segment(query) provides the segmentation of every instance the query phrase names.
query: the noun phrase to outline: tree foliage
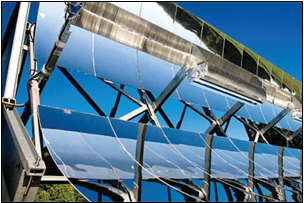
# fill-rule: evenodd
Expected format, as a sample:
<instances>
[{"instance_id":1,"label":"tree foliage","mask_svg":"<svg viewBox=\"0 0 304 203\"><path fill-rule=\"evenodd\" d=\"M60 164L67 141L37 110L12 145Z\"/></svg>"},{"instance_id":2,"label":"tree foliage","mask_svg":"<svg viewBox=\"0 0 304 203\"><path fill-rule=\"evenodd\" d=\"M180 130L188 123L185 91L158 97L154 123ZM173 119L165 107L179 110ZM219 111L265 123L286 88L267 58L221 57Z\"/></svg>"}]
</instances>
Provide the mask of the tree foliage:
<instances>
[{"instance_id":1,"label":"tree foliage","mask_svg":"<svg viewBox=\"0 0 304 203\"><path fill-rule=\"evenodd\" d=\"M74 189L72 185L68 184L40 184L38 192L35 199L35 202L87 202L85 198L83 198L81 194L79 194L77 190Z\"/></svg>"}]
</instances>

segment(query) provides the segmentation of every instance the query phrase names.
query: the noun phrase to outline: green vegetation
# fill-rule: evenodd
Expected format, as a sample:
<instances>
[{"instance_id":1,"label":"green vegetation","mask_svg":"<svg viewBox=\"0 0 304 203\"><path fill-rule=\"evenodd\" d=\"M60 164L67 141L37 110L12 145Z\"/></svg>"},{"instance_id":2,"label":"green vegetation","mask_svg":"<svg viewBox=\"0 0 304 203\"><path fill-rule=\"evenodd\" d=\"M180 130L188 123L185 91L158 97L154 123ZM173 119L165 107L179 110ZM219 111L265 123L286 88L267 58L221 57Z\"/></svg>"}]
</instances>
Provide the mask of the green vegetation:
<instances>
[{"instance_id":1,"label":"green vegetation","mask_svg":"<svg viewBox=\"0 0 304 203\"><path fill-rule=\"evenodd\" d=\"M72 185L68 184L40 184L38 192L35 199L35 202L87 202L85 198L83 198L81 194L79 194L77 190L74 189Z\"/></svg>"}]
</instances>

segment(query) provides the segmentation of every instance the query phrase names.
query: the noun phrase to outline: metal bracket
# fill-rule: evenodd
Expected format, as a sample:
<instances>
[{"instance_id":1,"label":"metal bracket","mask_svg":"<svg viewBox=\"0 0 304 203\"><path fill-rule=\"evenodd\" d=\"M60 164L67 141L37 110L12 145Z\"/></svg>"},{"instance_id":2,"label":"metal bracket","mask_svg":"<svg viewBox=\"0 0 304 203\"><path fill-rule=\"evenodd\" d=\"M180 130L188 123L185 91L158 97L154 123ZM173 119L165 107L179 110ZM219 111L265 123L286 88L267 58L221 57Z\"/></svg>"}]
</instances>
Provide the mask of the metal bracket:
<instances>
[{"instance_id":1,"label":"metal bracket","mask_svg":"<svg viewBox=\"0 0 304 203\"><path fill-rule=\"evenodd\" d=\"M23 124L15 108L11 110L7 109L3 104L2 106L2 110L4 117L4 122L2 126L2 144L3 150L7 153L4 155L2 155L2 161L4 168L3 167L2 172L4 179L2 180L6 183L5 185L9 194L10 201L33 201L37 193L38 187L40 180L44 173L46 168L44 163L39 156Z\"/></svg>"},{"instance_id":2,"label":"metal bracket","mask_svg":"<svg viewBox=\"0 0 304 203\"><path fill-rule=\"evenodd\" d=\"M148 120L152 122L152 124L156 125L156 126L160 127L160 125L153 109L147 97L145 90L139 90L139 93L143 102L147 107L147 109L146 114L149 119Z\"/></svg>"},{"instance_id":3,"label":"metal bracket","mask_svg":"<svg viewBox=\"0 0 304 203\"><path fill-rule=\"evenodd\" d=\"M41 71L42 72L42 76L39 81L40 93L41 93L49 77L54 69L57 62L71 34L70 28L72 21L72 19L78 15L78 13L82 7L82 3L73 2L75 3L68 3L65 9L66 11L66 19L64 24L63 24L59 34L56 42L55 42L50 54L46 62Z\"/></svg>"},{"instance_id":4,"label":"metal bracket","mask_svg":"<svg viewBox=\"0 0 304 203\"><path fill-rule=\"evenodd\" d=\"M197 198L203 200L201 201L206 201L205 197L206 197L202 188L200 187L192 181L188 179L184 180L170 179L160 178L163 182L157 179L151 179L145 180L151 182L156 182L162 184L164 182L168 184L173 186L178 187L184 192L190 195L196 196ZM196 201L196 199L194 198L192 198L181 193L184 197L186 202L191 201Z\"/></svg>"},{"instance_id":5,"label":"metal bracket","mask_svg":"<svg viewBox=\"0 0 304 203\"><path fill-rule=\"evenodd\" d=\"M72 179L68 179L70 180L72 184L81 186L91 190L102 194L107 196L114 201L125 202L134 202L135 200L132 192L122 181L114 180L104 180L103 182L111 185L111 187L100 183L93 182L86 180Z\"/></svg>"},{"instance_id":6,"label":"metal bracket","mask_svg":"<svg viewBox=\"0 0 304 203\"><path fill-rule=\"evenodd\" d=\"M22 62L23 49L25 32L26 32L28 14L29 10L30 4L29 2L21 2L20 4L16 25L12 25L19 29L15 29L13 42L12 46L12 50L10 56L9 64L6 77L5 88L3 96L4 97L2 100L4 104L11 108L15 103L15 98L17 90L18 82L19 78L19 74Z\"/></svg>"},{"instance_id":7,"label":"metal bracket","mask_svg":"<svg viewBox=\"0 0 304 203\"><path fill-rule=\"evenodd\" d=\"M212 114L213 115L209 117L213 117L213 120L214 118L216 122L213 122L211 126L204 132L207 134L213 134L216 130L216 128L221 128L236 112L244 106L244 103L240 102L237 102L234 106L229 109L221 118L216 120L215 116ZM204 108L205 112L207 111ZM211 111L210 109L209 111ZM225 134L225 131L224 132Z\"/></svg>"},{"instance_id":8,"label":"metal bracket","mask_svg":"<svg viewBox=\"0 0 304 203\"><path fill-rule=\"evenodd\" d=\"M251 200L252 200L252 194L249 187L241 182L237 180L227 179L225 179L223 180L231 185L235 186L236 187L231 187L235 194L235 196L238 202L247 202ZM236 189L239 188L241 189Z\"/></svg>"}]
</instances>

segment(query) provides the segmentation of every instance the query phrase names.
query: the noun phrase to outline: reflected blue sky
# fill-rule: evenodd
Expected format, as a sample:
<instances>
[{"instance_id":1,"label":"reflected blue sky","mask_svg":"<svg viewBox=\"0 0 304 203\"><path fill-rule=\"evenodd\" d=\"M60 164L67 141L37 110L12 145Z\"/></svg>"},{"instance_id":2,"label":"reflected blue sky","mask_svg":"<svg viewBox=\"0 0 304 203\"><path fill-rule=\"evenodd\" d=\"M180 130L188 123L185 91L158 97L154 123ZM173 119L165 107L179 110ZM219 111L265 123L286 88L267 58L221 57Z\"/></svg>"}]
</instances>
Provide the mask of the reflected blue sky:
<instances>
[{"instance_id":1,"label":"reflected blue sky","mask_svg":"<svg viewBox=\"0 0 304 203\"><path fill-rule=\"evenodd\" d=\"M302 2L294 2L288 3L284 2L274 3L265 2L247 3L224 3L206 2L194 3L178 2L177 4L204 20L257 53L300 81L302 81ZM93 110L67 80L58 69L55 69L44 90L41 96L41 102L42 104L96 114ZM108 114L113 106L117 93L101 82L96 79L89 76L72 72L72 74L94 99ZM183 123L182 128L201 132L209 126L209 123L188 109ZM183 106L176 100L169 99L163 107L174 124L178 122ZM25 103L28 97L26 86L28 78L28 60L26 62L17 96L17 103ZM227 132L229 136L241 139L248 139L242 126L234 118L230 123L231 127ZM13 9L14 3L8 2L2 2L2 38L9 19L9 17ZM123 97L117 113L119 117L130 111L138 107ZM29 20L30 23L35 22L38 8L38 3L34 1L31 5ZM126 88L131 94L138 98L137 90L127 87ZM27 129L31 134L31 122L28 122ZM221 112L215 112L216 116L219 117L224 114ZM40 70L43 64L38 63L38 69ZM160 119L161 125L166 126L164 121ZM23 108L18 108L18 111L21 115Z\"/></svg>"}]
</instances>

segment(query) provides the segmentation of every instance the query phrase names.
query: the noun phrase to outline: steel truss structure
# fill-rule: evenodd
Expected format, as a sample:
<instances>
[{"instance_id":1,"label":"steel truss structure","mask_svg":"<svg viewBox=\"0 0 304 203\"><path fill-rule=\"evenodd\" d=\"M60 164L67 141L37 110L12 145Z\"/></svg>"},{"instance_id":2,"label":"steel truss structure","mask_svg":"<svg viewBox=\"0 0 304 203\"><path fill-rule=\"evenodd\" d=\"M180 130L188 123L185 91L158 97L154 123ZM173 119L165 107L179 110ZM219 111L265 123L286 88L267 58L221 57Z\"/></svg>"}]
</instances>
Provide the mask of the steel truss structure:
<instances>
[{"instance_id":1,"label":"steel truss structure","mask_svg":"<svg viewBox=\"0 0 304 203\"><path fill-rule=\"evenodd\" d=\"M33 201L35 197L40 182L64 183L69 182L89 189L98 192L99 196L98 200L101 201L101 195L107 196L114 201L141 201L143 152L146 127L145 123L151 122L153 125L160 126L156 113L159 113L169 128L180 129L185 118L186 111L192 110L211 124L203 133L208 134L206 142L211 148L206 148L205 157L205 173L202 186L190 179L152 179L146 180L168 186L169 185L179 188L186 201L210 201L210 189L215 190L215 199L218 200L217 184L223 184L228 200L247 201L269 201L274 200L286 201L284 184L292 189L292 198L296 201L302 201L302 191L299 185L299 179L283 177L283 145L279 150L280 155L278 163L280 168L278 178L268 179L254 178L254 171L255 165L254 160L255 142L269 143L265 137L265 133L271 129L276 131L286 139L286 147L292 145L292 141L296 136L301 136L302 127L289 136L274 126L289 113L289 109L284 109L266 125L260 128L251 120L237 116L236 112L242 108L244 103L238 102L227 111L221 118L216 118L211 108L203 107L199 109L186 101L179 100L184 105L179 121L176 125L172 123L162 106L185 78L189 70L184 66L156 99L151 92L144 89L138 89L140 101L124 90L124 83L119 86L108 80L99 78L104 83L117 92L117 96L110 115L106 115L102 109L64 67L57 67L67 79L100 116L107 116L115 118L122 95L140 107L119 118L126 121L142 115L139 120L140 128L138 133L135 160L142 165L134 164L135 175L132 190L121 180L99 180L98 183L77 179L67 179L61 176L44 175L46 167L42 157L43 152L42 138L38 114L39 96L43 90L71 33L69 29L74 13L67 11L68 15L49 57L41 72L38 72L37 64L34 58L34 41L35 25L26 22L27 14L22 12L27 9L30 3L20 3L18 18L16 22L17 26L22 25L21 34L16 31L14 45L10 60L16 62L10 66L4 95L2 99L2 128L8 128L9 136L16 148L11 149L17 158L13 162L9 161L5 164L9 167L2 170L2 192L4 200L11 201ZM226 132L233 117L243 124L247 132L250 143L249 156L249 175L247 181L247 185L236 179L220 179L210 177L211 171L211 151L213 135L227 137ZM18 82L24 65L25 57L29 52L29 66L30 70L28 86L29 99L21 117L17 114L15 98ZM31 116L33 141L24 127ZM265 188L271 192L272 197L268 197L263 194L261 187ZM168 187L168 201L171 201L170 187ZM25 43L19 38L25 39ZM14 171L10 175L8 171ZM258 195L254 192L255 188Z\"/></svg>"}]
</instances>

